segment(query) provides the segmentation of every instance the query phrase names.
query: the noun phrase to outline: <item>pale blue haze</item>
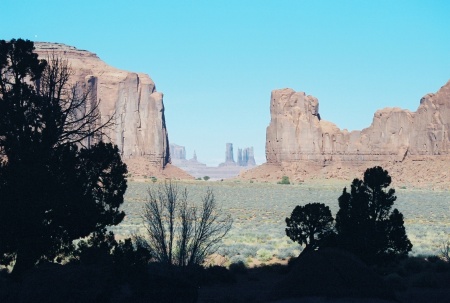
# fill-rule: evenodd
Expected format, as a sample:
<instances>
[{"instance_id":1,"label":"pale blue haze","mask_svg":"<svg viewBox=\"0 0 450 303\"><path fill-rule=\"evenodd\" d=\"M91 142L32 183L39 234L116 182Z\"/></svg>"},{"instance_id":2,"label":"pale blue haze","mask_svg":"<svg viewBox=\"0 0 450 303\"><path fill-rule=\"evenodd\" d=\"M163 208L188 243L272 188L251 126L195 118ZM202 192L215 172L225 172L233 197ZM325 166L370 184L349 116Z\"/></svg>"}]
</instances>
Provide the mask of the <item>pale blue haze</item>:
<instances>
[{"instance_id":1,"label":"pale blue haze","mask_svg":"<svg viewBox=\"0 0 450 303\"><path fill-rule=\"evenodd\" d=\"M436 91L450 79L450 1L373 1L319 1L261 1L83 1L30 1L0 0L0 39L25 38L30 40L63 43L93 52L110 65L126 70L148 73L155 82L158 90L164 93L167 125L171 142L186 146L189 158L196 149L199 160L210 165L216 165L224 160L225 142L233 142L235 148L254 146L258 164L264 161L265 130L270 121L269 106L271 89L289 87L319 98L321 117L347 129L362 129L371 123L374 112L380 108L397 106L415 111L423 94Z\"/></svg>"}]
</instances>

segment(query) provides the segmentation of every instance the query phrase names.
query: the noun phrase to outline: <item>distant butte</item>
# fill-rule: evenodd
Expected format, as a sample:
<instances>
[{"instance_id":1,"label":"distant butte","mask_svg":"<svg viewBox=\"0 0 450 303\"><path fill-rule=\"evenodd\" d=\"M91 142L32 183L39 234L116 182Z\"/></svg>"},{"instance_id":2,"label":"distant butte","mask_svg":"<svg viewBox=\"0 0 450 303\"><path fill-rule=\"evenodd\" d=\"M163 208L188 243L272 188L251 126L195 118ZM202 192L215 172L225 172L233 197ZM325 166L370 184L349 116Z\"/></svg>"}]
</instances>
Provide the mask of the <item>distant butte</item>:
<instances>
[{"instance_id":1,"label":"distant butte","mask_svg":"<svg viewBox=\"0 0 450 303\"><path fill-rule=\"evenodd\" d=\"M35 51L41 59L46 59L53 54L60 58L67 60L72 69L73 73L71 80L73 84L77 83L79 89L90 89L92 99L100 100L100 115L102 121L113 115L115 116L115 126L106 130L107 136L102 140L109 140L118 146L123 158L128 165L130 172L137 175L149 176L153 175L168 177L174 176L179 177L191 177L170 165L169 143L164 113L163 94L157 91L154 81L146 74L130 72L111 67L101 60L96 54L70 46L58 43L35 42Z\"/></svg>"},{"instance_id":2,"label":"distant butte","mask_svg":"<svg viewBox=\"0 0 450 303\"><path fill-rule=\"evenodd\" d=\"M353 178L372 165L383 165L392 170L395 179L395 171L399 170L397 182L430 183L437 185L443 182L449 184L448 167L450 152L450 80L436 94L428 94L423 97L416 112L394 108L387 108L377 111L370 126L360 131L341 130L335 124L321 119L319 112L319 103L317 98L286 88L272 91L270 106L271 120L266 133L266 164L242 174L243 178L254 178L273 179L285 174L298 180L320 178ZM412 160L417 163L422 161L433 162L427 170L431 174L438 174L433 177L417 171L422 166L411 164Z\"/></svg>"},{"instance_id":3,"label":"distant butte","mask_svg":"<svg viewBox=\"0 0 450 303\"><path fill-rule=\"evenodd\" d=\"M213 180L217 180L228 179L236 177L242 172L256 165L253 153L253 147L250 147L242 149L238 149L238 162L234 161L233 143L226 143L225 162L219 164L218 167L210 167L205 164L198 161L195 151L192 159L187 160L186 157L185 147L174 144L170 144L170 151L172 162L172 164L197 178L201 178L208 175Z\"/></svg>"}]
</instances>

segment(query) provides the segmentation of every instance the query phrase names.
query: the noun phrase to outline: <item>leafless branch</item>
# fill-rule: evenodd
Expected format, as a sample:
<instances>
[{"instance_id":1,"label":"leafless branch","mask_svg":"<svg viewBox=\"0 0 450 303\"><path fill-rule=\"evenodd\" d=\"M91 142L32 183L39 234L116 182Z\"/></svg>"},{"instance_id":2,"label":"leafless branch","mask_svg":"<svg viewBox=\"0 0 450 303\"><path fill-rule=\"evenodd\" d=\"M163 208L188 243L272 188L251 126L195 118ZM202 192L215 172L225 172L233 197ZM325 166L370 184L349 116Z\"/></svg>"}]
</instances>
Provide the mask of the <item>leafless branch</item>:
<instances>
[{"instance_id":1,"label":"leafless branch","mask_svg":"<svg viewBox=\"0 0 450 303\"><path fill-rule=\"evenodd\" d=\"M155 257L158 261L167 263L171 265L186 266L196 264L201 264L207 256L215 252L222 240L230 230L232 225L232 220L230 215L223 215L218 207L212 190L208 189L202 200L202 204L200 208L190 206L187 199L188 195L187 189L181 191L176 184L169 182L148 190L149 198L145 208L143 217L147 232L147 243Z\"/></svg>"}]
</instances>

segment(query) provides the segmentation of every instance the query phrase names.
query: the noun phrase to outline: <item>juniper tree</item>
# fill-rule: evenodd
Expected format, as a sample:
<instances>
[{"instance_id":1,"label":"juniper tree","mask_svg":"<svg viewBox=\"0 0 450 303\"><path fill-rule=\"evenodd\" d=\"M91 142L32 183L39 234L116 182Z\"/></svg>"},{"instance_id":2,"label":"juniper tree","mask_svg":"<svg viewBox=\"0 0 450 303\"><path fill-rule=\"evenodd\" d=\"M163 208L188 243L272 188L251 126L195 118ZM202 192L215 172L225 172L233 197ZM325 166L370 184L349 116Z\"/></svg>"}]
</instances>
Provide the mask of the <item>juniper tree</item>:
<instances>
[{"instance_id":1,"label":"juniper tree","mask_svg":"<svg viewBox=\"0 0 450 303\"><path fill-rule=\"evenodd\" d=\"M321 242L326 239L329 235L333 233L334 227L333 222L334 220L329 207L322 203L310 203L303 206L296 206L292 212L291 216L286 219L287 228L285 230L288 237L293 241L297 242L301 245L305 245L305 251L319 248Z\"/></svg>"},{"instance_id":2,"label":"juniper tree","mask_svg":"<svg viewBox=\"0 0 450 303\"><path fill-rule=\"evenodd\" d=\"M370 168L365 171L363 180L353 179L349 193L345 187L342 194L338 199L339 203L339 210L336 217L336 225L338 245L354 253L370 264L374 264L389 261L399 257L406 256L411 249L412 245L407 236L404 226L403 215L396 209L390 211L396 199L394 188L387 189L391 183L391 178L387 171L378 166Z\"/></svg>"},{"instance_id":3,"label":"juniper tree","mask_svg":"<svg viewBox=\"0 0 450 303\"><path fill-rule=\"evenodd\" d=\"M98 102L90 97L90 92L68 84L72 72L67 62L50 54L49 61L37 59L32 41L14 40L8 41L0 40L0 150L1 154L0 175L0 262L4 265L14 265L13 272L18 276L42 260L54 260L71 252L73 240L84 237L107 226L119 224L125 215L119 210L126 188L126 166L122 161L117 147L100 141L103 128L109 126L112 120L99 124ZM87 138L98 138L98 143L82 147Z\"/></svg>"}]
</instances>

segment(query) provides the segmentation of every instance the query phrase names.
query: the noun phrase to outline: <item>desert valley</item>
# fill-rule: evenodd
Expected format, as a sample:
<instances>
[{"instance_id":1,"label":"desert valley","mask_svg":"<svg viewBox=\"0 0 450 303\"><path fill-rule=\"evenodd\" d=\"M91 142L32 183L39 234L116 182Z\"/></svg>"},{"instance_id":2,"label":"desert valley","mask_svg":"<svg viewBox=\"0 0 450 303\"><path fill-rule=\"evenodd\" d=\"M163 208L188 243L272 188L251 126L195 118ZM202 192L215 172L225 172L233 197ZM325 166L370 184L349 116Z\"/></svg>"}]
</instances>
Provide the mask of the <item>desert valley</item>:
<instances>
[{"instance_id":1,"label":"desert valley","mask_svg":"<svg viewBox=\"0 0 450 303\"><path fill-rule=\"evenodd\" d=\"M166 123L164 97L149 75L117 69L104 62L94 53L61 43L34 42L35 50L41 60L56 57L66 60L72 71L69 84L89 93L89 106L98 104L96 126L113 120L102 134L101 140L117 146L117 152L127 167L123 204L116 204L124 216L102 230L115 233L109 238L98 238L81 244L80 250L95 247L101 251L105 248L95 240L112 245L111 268L107 257L85 254L75 255L76 263L85 266L82 270L63 265L67 260L44 265L19 282L8 279L8 266L4 267L0 282L0 297L7 302L26 302L37 300L52 302L73 297L74 302L83 301L94 293L98 302L275 302L446 302L450 296L449 234L450 230L450 80L434 93L424 92L414 112L393 106L376 111L368 127L357 131L343 130L321 117L318 98L306 93L287 88L272 90L266 105L270 118L265 141L265 163L256 163L253 147L240 146L234 151L232 143L225 142L223 162L216 167L207 166L194 154L189 160L185 148L171 141L170 124ZM381 264L369 259L362 261L352 254L335 250L333 233L339 225L314 235L325 240L321 242L312 236L303 242L288 235L289 216L294 219L294 209L314 204L334 216L329 222L342 220L346 197L356 197L360 188L375 171L385 178L378 195L389 203L379 211L382 223L399 236L386 245L404 244L401 259ZM144 269L137 267L143 259L136 248L155 248L153 240L143 241L143 237L158 226L145 223L145 216L163 206L164 194L170 196L167 185L177 184L183 204L177 208L185 211L168 230L189 233L191 227L183 218L192 216L193 231L202 217L195 217L208 201L216 203L211 213L219 223L226 222L221 216L227 214L230 224L225 226L226 232L210 245L219 248L194 266L171 266L172 259L183 254L180 238L169 237L170 244L177 242L177 248L170 252L168 269L161 265L168 260L153 256ZM116 280L108 277L117 271L122 275ZM100 187L107 178L103 176L94 186ZM53 283L62 286L56 291L50 289ZM395 200L393 215L386 216ZM165 243L166 236L162 230L160 240ZM83 280L86 275L93 278L84 284ZM67 290L61 284L71 284ZM78 287L87 291L74 291ZM101 258L105 263L96 263Z\"/></svg>"}]
</instances>

